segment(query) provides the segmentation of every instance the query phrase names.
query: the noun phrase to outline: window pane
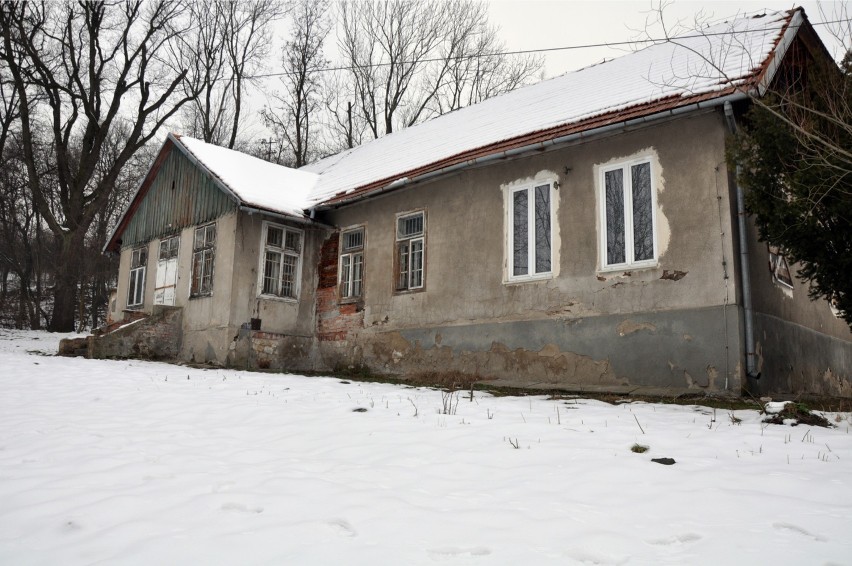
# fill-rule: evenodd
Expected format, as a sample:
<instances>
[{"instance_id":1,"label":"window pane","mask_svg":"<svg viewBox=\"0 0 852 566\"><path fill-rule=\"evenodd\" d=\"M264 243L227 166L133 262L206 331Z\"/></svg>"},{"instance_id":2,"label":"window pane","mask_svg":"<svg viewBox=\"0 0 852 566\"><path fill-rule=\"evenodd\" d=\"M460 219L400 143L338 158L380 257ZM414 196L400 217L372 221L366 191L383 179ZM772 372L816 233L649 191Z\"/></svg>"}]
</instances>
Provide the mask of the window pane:
<instances>
[{"instance_id":1,"label":"window pane","mask_svg":"<svg viewBox=\"0 0 852 566\"><path fill-rule=\"evenodd\" d=\"M199 251L193 254L191 289L191 294L194 295L201 293L201 279L203 252Z\"/></svg>"},{"instance_id":2,"label":"window pane","mask_svg":"<svg viewBox=\"0 0 852 566\"><path fill-rule=\"evenodd\" d=\"M529 240L528 226L529 222L528 215L528 191L518 191L513 194L513 275L523 275L528 274Z\"/></svg>"},{"instance_id":3,"label":"window pane","mask_svg":"<svg viewBox=\"0 0 852 566\"><path fill-rule=\"evenodd\" d=\"M343 238L343 247L344 251L349 251L363 247L364 233L363 229L359 229L344 233Z\"/></svg>"},{"instance_id":4,"label":"window pane","mask_svg":"<svg viewBox=\"0 0 852 566\"><path fill-rule=\"evenodd\" d=\"M279 294L279 277L281 262L281 255L279 252L267 251L265 255L262 293L275 295Z\"/></svg>"},{"instance_id":5,"label":"window pane","mask_svg":"<svg viewBox=\"0 0 852 566\"><path fill-rule=\"evenodd\" d=\"M410 288L417 288L422 287L423 281L423 239L412 240L410 246Z\"/></svg>"},{"instance_id":6,"label":"window pane","mask_svg":"<svg viewBox=\"0 0 852 566\"><path fill-rule=\"evenodd\" d=\"M360 297L361 293L363 265L363 254L354 254L352 258L352 289L351 296L356 297Z\"/></svg>"},{"instance_id":7,"label":"window pane","mask_svg":"<svg viewBox=\"0 0 852 566\"><path fill-rule=\"evenodd\" d=\"M129 283L128 298L128 305L134 305L138 304L137 297L136 299L138 293L137 289L138 281L138 268L130 271Z\"/></svg>"},{"instance_id":8,"label":"window pane","mask_svg":"<svg viewBox=\"0 0 852 566\"><path fill-rule=\"evenodd\" d=\"M287 231L285 238L285 247L286 249L298 252L300 251L301 245L300 247L301 239L299 232Z\"/></svg>"},{"instance_id":9,"label":"window pane","mask_svg":"<svg viewBox=\"0 0 852 566\"><path fill-rule=\"evenodd\" d=\"M424 218L422 213L400 218L398 222L398 237L409 237L419 235L423 232L423 220Z\"/></svg>"},{"instance_id":10,"label":"window pane","mask_svg":"<svg viewBox=\"0 0 852 566\"><path fill-rule=\"evenodd\" d=\"M284 255L282 259L281 295L287 297L295 298L296 290L296 278L297 256L288 255Z\"/></svg>"},{"instance_id":11,"label":"window pane","mask_svg":"<svg viewBox=\"0 0 852 566\"><path fill-rule=\"evenodd\" d=\"M144 301L144 282L145 268L139 268L136 271L135 297L134 304L141 305Z\"/></svg>"},{"instance_id":12,"label":"window pane","mask_svg":"<svg viewBox=\"0 0 852 566\"><path fill-rule=\"evenodd\" d=\"M196 229L194 233L194 238L193 249L196 250L204 247L204 240L205 228L201 227Z\"/></svg>"},{"instance_id":13,"label":"window pane","mask_svg":"<svg viewBox=\"0 0 852 566\"><path fill-rule=\"evenodd\" d=\"M653 238L652 198L651 187L651 172L650 163L642 163L631 167L632 187L633 228L634 246L634 261L650 260L654 258Z\"/></svg>"},{"instance_id":14,"label":"window pane","mask_svg":"<svg viewBox=\"0 0 852 566\"><path fill-rule=\"evenodd\" d=\"M351 261L351 256L347 255L341 257L341 279L342 287L341 291L343 299L351 296L351 288L350 281L351 271L350 267Z\"/></svg>"},{"instance_id":15,"label":"window pane","mask_svg":"<svg viewBox=\"0 0 852 566\"><path fill-rule=\"evenodd\" d=\"M159 247L159 252L158 259L162 261L177 257L179 238L177 237L172 237L161 241Z\"/></svg>"},{"instance_id":16,"label":"window pane","mask_svg":"<svg viewBox=\"0 0 852 566\"><path fill-rule=\"evenodd\" d=\"M399 275L397 285L397 289L408 289L408 277L409 255L409 241L398 243L398 257Z\"/></svg>"},{"instance_id":17,"label":"window pane","mask_svg":"<svg viewBox=\"0 0 852 566\"><path fill-rule=\"evenodd\" d=\"M550 206L550 185L535 186L535 273L542 273L551 271L551 229Z\"/></svg>"},{"instance_id":18,"label":"window pane","mask_svg":"<svg viewBox=\"0 0 852 566\"><path fill-rule=\"evenodd\" d=\"M216 229L214 223L205 227L205 246L212 246L215 244L216 234Z\"/></svg>"},{"instance_id":19,"label":"window pane","mask_svg":"<svg viewBox=\"0 0 852 566\"><path fill-rule=\"evenodd\" d=\"M623 169L605 172L606 225L606 234L607 256L606 262L608 265L625 263L625 237L624 212Z\"/></svg>"},{"instance_id":20,"label":"window pane","mask_svg":"<svg viewBox=\"0 0 852 566\"><path fill-rule=\"evenodd\" d=\"M267 226L267 236L266 245L281 248L283 241L283 229L271 226Z\"/></svg>"},{"instance_id":21,"label":"window pane","mask_svg":"<svg viewBox=\"0 0 852 566\"><path fill-rule=\"evenodd\" d=\"M200 292L203 294L209 294L212 290L213 255L213 251L209 249L202 252L203 259L202 264L202 268L201 287Z\"/></svg>"}]
</instances>

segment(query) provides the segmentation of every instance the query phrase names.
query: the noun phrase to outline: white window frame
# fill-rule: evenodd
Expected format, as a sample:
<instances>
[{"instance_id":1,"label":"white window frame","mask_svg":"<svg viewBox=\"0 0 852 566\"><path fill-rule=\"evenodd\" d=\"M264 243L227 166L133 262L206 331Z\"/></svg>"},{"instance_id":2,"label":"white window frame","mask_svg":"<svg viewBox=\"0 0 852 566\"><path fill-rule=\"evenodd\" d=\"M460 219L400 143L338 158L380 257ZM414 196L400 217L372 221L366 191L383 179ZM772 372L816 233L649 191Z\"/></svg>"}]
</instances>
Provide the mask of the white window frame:
<instances>
[{"instance_id":1,"label":"white window frame","mask_svg":"<svg viewBox=\"0 0 852 566\"><path fill-rule=\"evenodd\" d=\"M551 178L537 180L531 183L505 188L506 232L506 282L517 282L532 281L553 278L556 260L554 236L556 232L556 179ZM535 273L535 188L548 184L550 225L550 270ZM525 274L515 275L514 254L515 225L514 220L514 195L519 192L527 192L528 213L527 226L527 267L529 271Z\"/></svg>"},{"instance_id":2,"label":"white window frame","mask_svg":"<svg viewBox=\"0 0 852 566\"><path fill-rule=\"evenodd\" d=\"M600 167L598 179L598 196L600 208L600 236L599 243L601 272L654 267L658 266L659 256L657 210L657 185L655 160L650 155L644 155L636 158L615 163ZM651 213L653 257L646 260L634 261L634 228L632 188L632 166L646 163L650 166L650 173ZM625 262L611 264L607 263L607 230L606 207L606 173L616 170L623 170L624 233L625 257Z\"/></svg>"},{"instance_id":3,"label":"white window frame","mask_svg":"<svg viewBox=\"0 0 852 566\"><path fill-rule=\"evenodd\" d=\"M180 242L180 234L176 234L162 238L158 244L158 261L163 261L171 259L175 259L179 256ZM166 252L164 256L164 252L164 243L166 248ZM176 243L173 247L172 243Z\"/></svg>"},{"instance_id":4,"label":"white window frame","mask_svg":"<svg viewBox=\"0 0 852 566\"><path fill-rule=\"evenodd\" d=\"M218 239L218 229L215 222L198 226L193 229L192 252L191 259L189 285L189 294L190 298L210 297L213 293L214 282L216 246ZM203 246L199 247L197 243L199 231L204 230L206 240L206 232L209 227L213 227L213 243L208 245L207 241ZM200 287L196 290L192 288L196 277L196 265L200 265L202 271L198 277ZM210 288L205 291L203 285L205 277L210 279ZM209 267L209 274L206 270L207 263L205 259L210 256ZM196 263L196 257L201 255L201 263Z\"/></svg>"},{"instance_id":5,"label":"white window frame","mask_svg":"<svg viewBox=\"0 0 852 566\"><path fill-rule=\"evenodd\" d=\"M366 226L360 225L341 230L339 244L340 254L338 268L338 278L340 297L340 301L354 301L362 298L364 293L365 269L364 254L366 242ZM345 247L347 235L361 231L361 244L348 249ZM356 280L356 272L355 265L360 265L360 278ZM357 280L358 288L356 293L355 286Z\"/></svg>"},{"instance_id":6,"label":"white window frame","mask_svg":"<svg viewBox=\"0 0 852 566\"><path fill-rule=\"evenodd\" d=\"M395 236L394 245L394 293L400 293L425 290L426 272L426 240L427 226L426 211L422 209L395 214L394 227ZM407 235L400 234L400 221L411 217L422 216L422 230L418 233ZM411 248L416 243L421 243L420 280L418 285L412 284L414 254L411 253ZM408 251L403 259L400 246L405 243L408 245ZM404 272L405 282L401 282ZM403 272L403 260L406 264Z\"/></svg>"},{"instance_id":7,"label":"white window frame","mask_svg":"<svg viewBox=\"0 0 852 566\"><path fill-rule=\"evenodd\" d=\"M305 231L296 228L264 220L262 227L260 247L257 290L258 297L291 302L299 302L302 273L302 262L305 244ZM264 287L266 260L268 252L280 254L282 259L278 264L278 272L276 276L278 288L278 293L265 292ZM283 290L284 256L294 257L296 261L293 276L292 295L281 294ZM269 245L267 240L269 228L282 229L282 239L281 246ZM299 239L299 249L295 250L286 248L287 233L297 234Z\"/></svg>"},{"instance_id":8,"label":"white window frame","mask_svg":"<svg viewBox=\"0 0 852 566\"><path fill-rule=\"evenodd\" d=\"M130 250L130 265L128 285L127 308L137 308L144 305L145 291L145 283L148 258L148 244L136 247ZM144 253L144 261L140 261L140 265L134 267L135 259L135 255ZM132 296L135 292L136 297Z\"/></svg>"},{"instance_id":9,"label":"white window frame","mask_svg":"<svg viewBox=\"0 0 852 566\"><path fill-rule=\"evenodd\" d=\"M794 290L793 279L793 272L790 268L786 256L780 248L775 246L767 245L769 257L769 267L773 282L778 285L790 290ZM784 279L785 274L790 281Z\"/></svg>"}]
</instances>

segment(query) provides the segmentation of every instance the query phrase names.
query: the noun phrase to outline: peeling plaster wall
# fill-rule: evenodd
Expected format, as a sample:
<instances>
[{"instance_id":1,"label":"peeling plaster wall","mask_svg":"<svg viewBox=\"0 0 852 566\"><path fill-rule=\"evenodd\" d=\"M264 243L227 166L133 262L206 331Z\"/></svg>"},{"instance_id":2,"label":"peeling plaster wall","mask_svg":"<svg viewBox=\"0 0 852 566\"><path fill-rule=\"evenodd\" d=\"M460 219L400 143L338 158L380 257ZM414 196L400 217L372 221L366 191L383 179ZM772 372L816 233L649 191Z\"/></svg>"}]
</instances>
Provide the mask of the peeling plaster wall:
<instances>
[{"instance_id":1,"label":"peeling plaster wall","mask_svg":"<svg viewBox=\"0 0 852 566\"><path fill-rule=\"evenodd\" d=\"M240 331L249 327L251 318L261 319L261 331L283 342L300 344L296 347L275 348L276 355L270 358L269 367L314 368L317 359L313 346L305 347L305 343L312 344L315 326L314 309L319 244L327 233L324 229L285 222L261 215L235 212L216 219L216 242L213 275L213 293L207 297L190 297L192 250L195 226L182 229L178 260L176 306L183 307L181 346L177 358L189 362L244 366L263 358L249 355L252 345L237 347L239 341L251 340L252 334ZM264 220L292 226L304 231L303 258L299 301L257 297L258 270L260 265L262 225ZM145 301L141 311L152 313L159 238L147 243L149 257L146 272ZM131 247L121 252L117 296L119 310L126 308Z\"/></svg>"},{"instance_id":2,"label":"peeling plaster wall","mask_svg":"<svg viewBox=\"0 0 852 566\"><path fill-rule=\"evenodd\" d=\"M759 242L757 229L751 221L749 228L750 271L753 290L755 317L755 337L759 380L749 380L754 393L764 395L780 393L803 393L847 397L852 397L852 333L847 323L833 314L827 301L820 299L813 301L808 297L808 285L795 278L797 264L790 264L791 275L794 275L793 289L774 281L769 266L769 256L766 243Z\"/></svg>"},{"instance_id":3,"label":"peeling plaster wall","mask_svg":"<svg viewBox=\"0 0 852 566\"><path fill-rule=\"evenodd\" d=\"M315 344L317 285L317 265L319 261L321 244L330 232L325 229L257 214L240 213L235 239L235 262L233 268L233 291L231 297L227 365L268 369L319 370ZM264 221L300 230L303 234L301 275L298 300L258 296L259 274L262 270ZM251 319L259 319L259 328L251 329Z\"/></svg>"},{"instance_id":4,"label":"peeling plaster wall","mask_svg":"<svg viewBox=\"0 0 852 566\"><path fill-rule=\"evenodd\" d=\"M446 368L486 374L521 384L547 383L700 388L740 391L740 325L731 263L733 256L729 194L724 161L724 123L720 113L711 111L551 151L495 163L328 212L325 219L337 226L364 224L367 238L363 326L319 345L327 365L364 364L378 371L402 374ZM603 164L639 154L653 156L657 205L657 245L661 252L656 266L628 271L601 272L598 169ZM506 213L502 188L543 176L559 182L554 234L558 235L553 278L506 284ZM427 210L425 289L421 292L394 293L395 213L420 208Z\"/></svg>"},{"instance_id":5,"label":"peeling plaster wall","mask_svg":"<svg viewBox=\"0 0 852 566\"><path fill-rule=\"evenodd\" d=\"M251 318L261 319L261 331L305 337L313 335L315 325L314 316L314 299L317 273L316 268L319 256L319 244L325 236L326 231L318 228L259 215L242 213L240 219L235 240L235 261L233 269L233 292L231 296L230 324L238 328L249 323ZM300 230L304 234L300 286L298 300L259 296L259 273L262 268L263 254L263 225L264 221Z\"/></svg>"}]
</instances>

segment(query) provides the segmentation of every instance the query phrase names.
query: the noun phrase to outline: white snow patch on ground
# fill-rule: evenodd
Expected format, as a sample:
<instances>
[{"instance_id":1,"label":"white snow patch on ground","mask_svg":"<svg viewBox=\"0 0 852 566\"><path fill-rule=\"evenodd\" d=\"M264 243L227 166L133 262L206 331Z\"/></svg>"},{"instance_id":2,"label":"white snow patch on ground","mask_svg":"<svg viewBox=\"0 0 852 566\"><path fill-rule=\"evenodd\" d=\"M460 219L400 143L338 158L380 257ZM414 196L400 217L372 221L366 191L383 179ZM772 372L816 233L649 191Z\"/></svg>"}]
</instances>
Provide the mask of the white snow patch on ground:
<instances>
[{"instance_id":1,"label":"white snow patch on ground","mask_svg":"<svg viewBox=\"0 0 852 566\"><path fill-rule=\"evenodd\" d=\"M699 407L637 403L614 406L591 400L561 401L540 397L496 398L477 392L472 402L462 397L455 415L438 414L443 402L439 391L373 383L342 383L339 379L193 369L159 363L47 357L36 352L54 352L59 338L43 333L0 331L0 564L719 564L852 564L852 434L849 414L827 415L839 427L832 429L763 425L756 411L736 411L737 425L727 412ZM673 467L650 462L653 457L674 457ZM651 448L642 455L629 451L636 441Z\"/></svg>"}]
</instances>

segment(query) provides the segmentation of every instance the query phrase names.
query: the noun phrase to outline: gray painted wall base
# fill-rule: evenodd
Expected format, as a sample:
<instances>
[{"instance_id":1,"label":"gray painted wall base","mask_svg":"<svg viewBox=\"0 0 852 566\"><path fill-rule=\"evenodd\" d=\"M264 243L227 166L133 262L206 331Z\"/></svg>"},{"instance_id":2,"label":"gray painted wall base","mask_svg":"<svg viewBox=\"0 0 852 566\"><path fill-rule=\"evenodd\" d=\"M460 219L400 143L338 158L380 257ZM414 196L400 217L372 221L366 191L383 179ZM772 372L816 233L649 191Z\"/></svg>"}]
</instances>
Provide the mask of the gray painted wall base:
<instances>
[{"instance_id":1,"label":"gray painted wall base","mask_svg":"<svg viewBox=\"0 0 852 566\"><path fill-rule=\"evenodd\" d=\"M550 319L437 327L381 332L365 332L347 343L353 354L360 345L363 357L352 361L386 373L400 374L435 371L461 371L495 378L505 384L525 387L554 386L578 386L625 391L637 386L668 389L739 393L742 354L739 312L735 304L725 307L669 311L627 316L604 316L576 319ZM335 355L342 355L338 346Z\"/></svg>"},{"instance_id":2,"label":"gray painted wall base","mask_svg":"<svg viewBox=\"0 0 852 566\"><path fill-rule=\"evenodd\" d=\"M769 395L783 393L852 397L852 343L829 336L767 314L755 313L755 330L760 378L754 382L758 389L751 394Z\"/></svg>"}]
</instances>

